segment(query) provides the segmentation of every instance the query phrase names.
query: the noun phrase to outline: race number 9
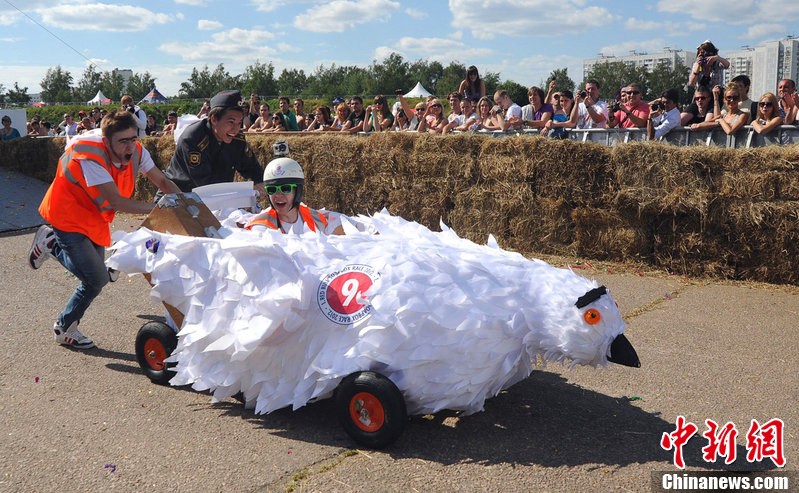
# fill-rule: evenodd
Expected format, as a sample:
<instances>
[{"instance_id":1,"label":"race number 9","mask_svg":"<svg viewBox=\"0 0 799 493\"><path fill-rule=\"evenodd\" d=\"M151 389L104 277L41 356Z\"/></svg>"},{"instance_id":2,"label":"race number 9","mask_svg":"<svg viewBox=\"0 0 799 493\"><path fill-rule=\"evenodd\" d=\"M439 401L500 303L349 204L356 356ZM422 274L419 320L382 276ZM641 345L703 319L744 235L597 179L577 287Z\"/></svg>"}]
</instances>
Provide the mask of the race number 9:
<instances>
[{"instance_id":1,"label":"race number 9","mask_svg":"<svg viewBox=\"0 0 799 493\"><path fill-rule=\"evenodd\" d=\"M372 285L372 279L366 274L362 272L352 271L341 273L328 284L326 295L327 302L331 309L338 313L352 315L360 310L365 306L358 301L363 299L363 293L367 291Z\"/></svg>"}]
</instances>

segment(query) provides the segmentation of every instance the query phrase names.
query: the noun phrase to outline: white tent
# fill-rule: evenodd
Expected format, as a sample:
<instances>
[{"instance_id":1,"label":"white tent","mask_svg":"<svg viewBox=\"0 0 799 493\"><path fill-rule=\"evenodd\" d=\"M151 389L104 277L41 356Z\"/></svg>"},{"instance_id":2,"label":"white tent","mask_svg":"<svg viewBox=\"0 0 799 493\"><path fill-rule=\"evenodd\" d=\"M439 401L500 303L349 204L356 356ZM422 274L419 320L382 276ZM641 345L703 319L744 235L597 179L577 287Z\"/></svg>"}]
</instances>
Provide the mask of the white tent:
<instances>
[{"instance_id":1,"label":"white tent","mask_svg":"<svg viewBox=\"0 0 799 493\"><path fill-rule=\"evenodd\" d=\"M417 82L416 86L403 96L406 97L423 98L433 95L423 87L420 82Z\"/></svg>"},{"instance_id":2,"label":"white tent","mask_svg":"<svg viewBox=\"0 0 799 493\"><path fill-rule=\"evenodd\" d=\"M88 104L101 105L105 104L109 104L111 103L111 99L107 98L102 92L101 90L98 90L98 92L94 98L87 102Z\"/></svg>"}]
</instances>

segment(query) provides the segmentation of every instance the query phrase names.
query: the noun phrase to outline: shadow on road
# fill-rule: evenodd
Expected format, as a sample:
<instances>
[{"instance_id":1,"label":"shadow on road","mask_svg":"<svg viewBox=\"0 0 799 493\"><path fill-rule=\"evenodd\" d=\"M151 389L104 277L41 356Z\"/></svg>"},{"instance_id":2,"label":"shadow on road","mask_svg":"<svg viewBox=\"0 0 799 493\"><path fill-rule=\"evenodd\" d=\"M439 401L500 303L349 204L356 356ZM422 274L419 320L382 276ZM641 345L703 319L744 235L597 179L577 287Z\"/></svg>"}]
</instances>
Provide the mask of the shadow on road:
<instances>
[{"instance_id":1,"label":"shadow on road","mask_svg":"<svg viewBox=\"0 0 799 493\"><path fill-rule=\"evenodd\" d=\"M673 451L660 448L661 435L675 431L675 425L633 405L628 398L614 398L571 384L560 375L536 370L529 378L486 402L485 412L461 418L454 412L442 412L432 416L412 416L399 440L386 450L394 459L420 458L446 465L460 463L539 465L547 467L572 466L595 464L597 468L656 462L671 464ZM265 416L254 415L232 400L213 404L226 416L242 417L255 425L269 429L276 435L295 440L349 448L357 447L337 423L333 399L326 399L293 412L287 408ZM701 435L703 429L700 423L700 430L682 450L686 466L706 469L743 470L769 470L774 468L770 460L759 463L749 463L745 460L746 448L738 446L736 463L725 466L720 456L718 465L702 461L702 447L708 443ZM673 464L663 469L675 470Z\"/></svg>"}]
</instances>

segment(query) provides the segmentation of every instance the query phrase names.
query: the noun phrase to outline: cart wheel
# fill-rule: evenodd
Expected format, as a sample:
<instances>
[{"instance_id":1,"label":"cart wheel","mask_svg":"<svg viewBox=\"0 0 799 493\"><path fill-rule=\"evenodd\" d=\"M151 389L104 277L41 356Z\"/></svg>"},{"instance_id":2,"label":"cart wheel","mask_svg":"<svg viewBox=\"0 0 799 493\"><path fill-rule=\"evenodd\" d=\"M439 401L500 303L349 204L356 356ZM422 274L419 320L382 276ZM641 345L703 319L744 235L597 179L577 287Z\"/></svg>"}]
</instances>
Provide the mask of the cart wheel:
<instances>
[{"instance_id":1,"label":"cart wheel","mask_svg":"<svg viewBox=\"0 0 799 493\"><path fill-rule=\"evenodd\" d=\"M146 322L139 330L136 339L135 346L137 359L144 372L153 383L166 385L175 374L164 361L175 349L177 345L177 336L173 329L164 323L156 321Z\"/></svg>"},{"instance_id":2,"label":"cart wheel","mask_svg":"<svg viewBox=\"0 0 799 493\"><path fill-rule=\"evenodd\" d=\"M336 391L336 407L338 416L345 430L358 444L371 448L383 448L394 442L403 431L407 417L405 401L400 391L392 381L382 375L368 371L352 373L340 383Z\"/></svg>"}]
</instances>

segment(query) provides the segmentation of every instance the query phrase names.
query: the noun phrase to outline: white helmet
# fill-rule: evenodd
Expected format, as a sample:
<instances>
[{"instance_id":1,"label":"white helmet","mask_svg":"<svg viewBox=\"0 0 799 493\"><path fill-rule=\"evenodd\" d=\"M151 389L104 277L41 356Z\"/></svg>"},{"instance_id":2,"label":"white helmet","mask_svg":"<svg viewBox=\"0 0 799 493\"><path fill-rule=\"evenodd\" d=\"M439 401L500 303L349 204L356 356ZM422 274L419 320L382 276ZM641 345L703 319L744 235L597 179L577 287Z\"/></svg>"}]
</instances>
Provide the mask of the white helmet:
<instances>
[{"instance_id":1,"label":"white helmet","mask_svg":"<svg viewBox=\"0 0 799 493\"><path fill-rule=\"evenodd\" d=\"M265 169L263 179L265 185L274 184L280 184L276 181L281 180L281 183L290 181L296 183L298 179L304 182L304 174L302 169L298 162L290 158L284 157L279 157L270 162Z\"/></svg>"},{"instance_id":2,"label":"white helmet","mask_svg":"<svg viewBox=\"0 0 799 493\"><path fill-rule=\"evenodd\" d=\"M304 174L302 168L297 161L286 157L279 157L271 161L264 170L263 181L264 186L288 184L297 184L293 204L294 207L299 206L303 198L304 186Z\"/></svg>"}]
</instances>

